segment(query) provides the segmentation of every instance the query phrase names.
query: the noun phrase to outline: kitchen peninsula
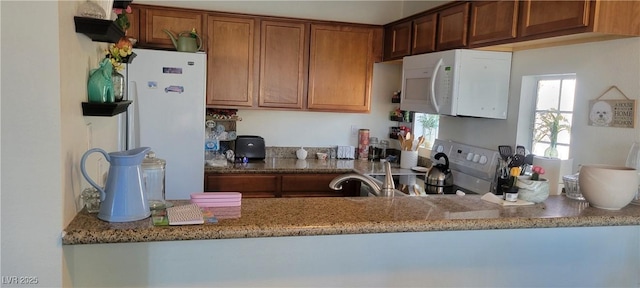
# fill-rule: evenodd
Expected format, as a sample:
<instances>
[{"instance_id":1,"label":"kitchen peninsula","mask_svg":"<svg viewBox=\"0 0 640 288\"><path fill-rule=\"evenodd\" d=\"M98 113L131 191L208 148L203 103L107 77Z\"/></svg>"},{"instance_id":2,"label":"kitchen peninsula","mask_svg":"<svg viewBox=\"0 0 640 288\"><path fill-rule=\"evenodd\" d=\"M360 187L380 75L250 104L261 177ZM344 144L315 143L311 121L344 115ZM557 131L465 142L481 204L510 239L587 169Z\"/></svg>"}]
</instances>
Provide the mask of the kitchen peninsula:
<instances>
[{"instance_id":1,"label":"kitchen peninsula","mask_svg":"<svg viewBox=\"0 0 640 288\"><path fill-rule=\"evenodd\" d=\"M431 195L419 197L327 197L260 199L243 199L239 217L219 220L218 224L162 227L154 227L149 219L126 223L107 223L84 211L80 212L65 230L63 246L74 284L78 286L308 286L511 286L523 283L528 286L637 286L640 280L640 206L630 205L619 211L610 211L589 207L586 202L575 201L562 196L551 196L545 202L529 206L504 207L481 200L479 195Z\"/></svg>"}]
</instances>

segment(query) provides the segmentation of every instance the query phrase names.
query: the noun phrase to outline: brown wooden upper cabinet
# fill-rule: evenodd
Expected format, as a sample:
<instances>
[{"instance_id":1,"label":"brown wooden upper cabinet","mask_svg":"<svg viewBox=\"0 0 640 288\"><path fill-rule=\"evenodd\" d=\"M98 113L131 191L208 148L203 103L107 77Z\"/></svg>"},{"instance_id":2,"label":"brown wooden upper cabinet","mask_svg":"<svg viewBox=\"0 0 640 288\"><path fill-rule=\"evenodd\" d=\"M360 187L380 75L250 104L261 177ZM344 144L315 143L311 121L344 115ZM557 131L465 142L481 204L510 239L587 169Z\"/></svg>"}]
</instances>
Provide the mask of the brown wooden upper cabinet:
<instances>
[{"instance_id":1,"label":"brown wooden upper cabinet","mask_svg":"<svg viewBox=\"0 0 640 288\"><path fill-rule=\"evenodd\" d=\"M153 7L143 6L140 12L139 46L144 47L164 48L169 49L176 49L169 36L162 29L166 29L170 31L175 35L185 31L190 31L195 28L197 32L201 37L206 34L204 27L204 22L205 14L202 12L176 8L158 7ZM205 49L205 40L203 37L203 46L201 50Z\"/></svg>"},{"instance_id":2,"label":"brown wooden upper cabinet","mask_svg":"<svg viewBox=\"0 0 640 288\"><path fill-rule=\"evenodd\" d=\"M480 44L484 44L501 41L515 39L517 35L518 19L518 10L519 6L517 1L509 0L503 0L501 1L475 1L471 2L471 8L469 30L469 46L473 47Z\"/></svg>"},{"instance_id":3,"label":"brown wooden upper cabinet","mask_svg":"<svg viewBox=\"0 0 640 288\"><path fill-rule=\"evenodd\" d=\"M401 58L408 55L411 55L412 33L412 21L406 21L386 27L384 33L385 33L384 46L385 44L384 55L384 59L392 59Z\"/></svg>"},{"instance_id":4,"label":"brown wooden upper cabinet","mask_svg":"<svg viewBox=\"0 0 640 288\"><path fill-rule=\"evenodd\" d=\"M619 35L640 35L640 1L606 1L602 0L564 1L545 1L524 0L520 1L521 10L519 24L519 36L525 38L531 36L539 38L588 32L594 32Z\"/></svg>"},{"instance_id":5,"label":"brown wooden upper cabinet","mask_svg":"<svg viewBox=\"0 0 640 288\"><path fill-rule=\"evenodd\" d=\"M463 48L467 46L469 13L470 3L462 2L454 5L448 5L442 9L414 16L404 21L392 24L385 27L384 44L384 60L391 60L400 59L405 56L432 52L457 48Z\"/></svg>"},{"instance_id":6,"label":"brown wooden upper cabinet","mask_svg":"<svg viewBox=\"0 0 640 288\"><path fill-rule=\"evenodd\" d=\"M589 10L592 3L588 1L536 1L527 0L521 1L522 9L522 15L520 23L520 35L524 37L528 36L574 28L585 27L589 25Z\"/></svg>"},{"instance_id":7,"label":"brown wooden upper cabinet","mask_svg":"<svg viewBox=\"0 0 640 288\"><path fill-rule=\"evenodd\" d=\"M433 52L436 50L436 40L437 18L438 14L436 13L426 15L422 16L412 21L412 29L411 54L420 54L424 53Z\"/></svg>"},{"instance_id":8,"label":"brown wooden upper cabinet","mask_svg":"<svg viewBox=\"0 0 640 288\"><path fill-rule=\"evenodd\" d=\"M259 48L257 37L256 20L251 17L232 17L209 15L207 22L208 35L207 40L207 105L250 107L254 106L254 100L257 93Z\"/></svg>"},{"instance_id":9,"label":"brown wooden upper cabinet","mask_svg":"<svg viewBox=\"0 0 640 288\"><path fill-rule=\"evenodd\" d=\"M305 105L308 62L309 25L303 22L261 21L260 58L260 76L258 98L260 107L268 107L302 109Z\"/></svg>"},{"instance_id":10,"label":"brown wooden upper cabinet","mask_svg":"<svg viewBox=\"0 0 640 288\"><path fill-rule=\"evenodd\" d=\"M375 29L343 25L334 25L312 24L311 28L308 94L308 109L322 111L363 112L370 112L370 98L371 82L374 59L374 45L382 45L375 40Z\"/></svg>"},{"instance_id":11,"label":"brown wooden upper cabinet","mask_svg":"<svg viewBox=\"0 0 640 288\"><path fill-rule=\"evenodd\" d=\"M126 36L137 40L141 37L139 37L140 25L140 10L139 8L135 6L131 6L131 13L127 13L127 17L130 23L130 27L129 28L126 32Z\"/></svg>"},{"instance_id":12,"label":"brown wooden upper cabinet","mask_svg":"<svg viewBox=\"0 0 640 288\"><path fill-rule=\"evenodd\" d=\"M438 51L460 48L465 48L467 45L468 34L469 12L470 3L460 3L458 4L438 12L438 25L436 47Z\"/></svg>"}]
</instances>

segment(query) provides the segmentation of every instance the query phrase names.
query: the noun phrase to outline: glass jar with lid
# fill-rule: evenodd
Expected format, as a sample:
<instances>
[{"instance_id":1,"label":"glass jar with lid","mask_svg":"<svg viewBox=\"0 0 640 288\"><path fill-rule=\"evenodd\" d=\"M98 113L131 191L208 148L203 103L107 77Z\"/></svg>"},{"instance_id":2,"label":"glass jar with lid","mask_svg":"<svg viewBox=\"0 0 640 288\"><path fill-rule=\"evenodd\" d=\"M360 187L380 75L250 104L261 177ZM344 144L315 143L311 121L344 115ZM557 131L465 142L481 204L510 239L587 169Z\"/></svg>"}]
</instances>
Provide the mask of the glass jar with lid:
<instances>
[{"instance_id":1,"label":"glass jar with lid","mask_svg":"<svg viewBox=\"0 0 640 288\"><path fill-rule=\"evenodd\" d=\"M370 137L369 140L368 158L370 161L374 161L379 160L379 152L380 150L378 146L379 145L378 138L376 137Z\"/></svg>"},{"instance_id":2,"label":"glass jar with lid","mask_svg":"<svg viewBox=\"0 0 640 288\"><path fill-rule=\"evenodd\" d=\"M149 151L145 157L141 165L143 177L143 184L146 198L149 204L150 209L153 210L164 209L171 206L170 203L165 201L165 181L166 161L156 157L155 152Z\"/></svg>"}]
</instances>

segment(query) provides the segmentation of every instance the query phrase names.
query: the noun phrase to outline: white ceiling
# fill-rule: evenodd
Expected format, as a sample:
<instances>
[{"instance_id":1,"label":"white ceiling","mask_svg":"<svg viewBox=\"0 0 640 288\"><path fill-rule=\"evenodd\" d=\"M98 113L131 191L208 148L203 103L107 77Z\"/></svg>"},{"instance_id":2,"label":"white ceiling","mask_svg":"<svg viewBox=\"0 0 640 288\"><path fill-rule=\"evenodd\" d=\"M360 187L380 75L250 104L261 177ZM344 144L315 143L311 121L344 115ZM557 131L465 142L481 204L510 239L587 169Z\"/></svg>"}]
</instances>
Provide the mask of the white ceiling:
<instances>
[{"instance_id":1,"label":"white ceiling","mask_svg":"<svg viewBox=\"0 0 640 288\"><path fill-rule=\"evenodd\" d=\"M224 1L220 0L198 1L164 0L133 0L133 3L197 9L205 10L285 17L357 23L383 25L413 14L441 5L451 1L437 1L433 0L423 1L386 1L356 0L344 1L312 0L282 1Z\"/></svg>"}]
</instances>

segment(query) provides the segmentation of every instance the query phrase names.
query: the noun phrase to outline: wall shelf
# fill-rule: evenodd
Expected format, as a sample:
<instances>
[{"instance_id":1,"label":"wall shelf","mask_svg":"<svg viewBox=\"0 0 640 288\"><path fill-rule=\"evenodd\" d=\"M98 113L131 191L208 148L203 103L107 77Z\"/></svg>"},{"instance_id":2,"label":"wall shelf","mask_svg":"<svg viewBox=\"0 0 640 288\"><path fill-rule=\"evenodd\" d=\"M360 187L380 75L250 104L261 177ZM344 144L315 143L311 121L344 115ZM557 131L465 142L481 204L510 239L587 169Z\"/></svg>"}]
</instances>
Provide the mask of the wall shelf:
<instances>
[{"instance_id":1,"label":"wall shelf","mask_svg":"<svg viewBox=\"0 0 640 288\"><path fill-rule=\"evenodd\" d=\"M96 42L102 42L115 43L126 34L119 28L115 21L109 20L74 16L75 25L76 33L83 33Z\"/></svg>"},{"instance_id":2,"label":"wall shelf","mask_svg":"<svg viewBox=\"0 0 640 288\"><path fill-rule=\"evenodd\" d=\"M115 0L113 3L113 8L117 8L126 9L132 1L133 0Z\"/></svg>"},{"instance_id":3,"label":"wall shelf","mask_svg":"<svg viewBox=\"0 0 640 288\"><path fill-rule=\"evenodd\" d=\"M111 103L102 103L82 102L83 116L113 116L125 112L127 108L132 102L131 100L122 101Z\"/></svg>"}]
</instances>

